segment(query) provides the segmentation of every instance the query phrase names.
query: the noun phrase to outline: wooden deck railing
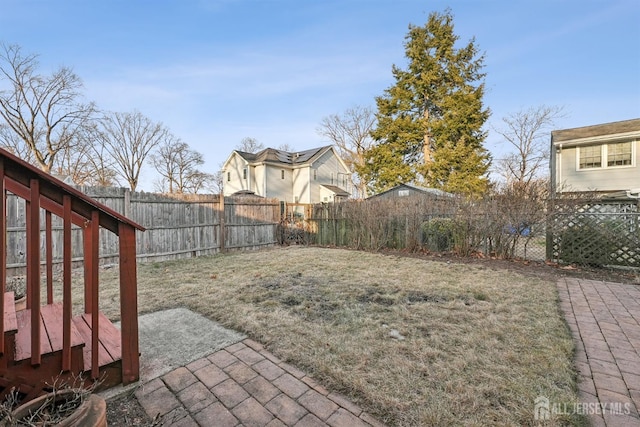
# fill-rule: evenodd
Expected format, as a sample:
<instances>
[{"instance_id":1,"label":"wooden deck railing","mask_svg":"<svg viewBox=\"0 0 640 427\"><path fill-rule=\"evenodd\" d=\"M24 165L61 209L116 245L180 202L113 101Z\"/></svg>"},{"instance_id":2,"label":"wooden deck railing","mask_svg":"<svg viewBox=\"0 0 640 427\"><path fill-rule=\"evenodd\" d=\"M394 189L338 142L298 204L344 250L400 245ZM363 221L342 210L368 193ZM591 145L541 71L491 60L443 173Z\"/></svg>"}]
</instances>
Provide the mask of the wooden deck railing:
<instances>
[{"instance_id":1,"label":"wooden deck railing","mask_svg":"<svg viewBox=\"0 0 640 427\"><path fill-rule=\"evenodd\" d=\"M6 287L6 256L7 252L6 229L6 195L9 191L26 201L26 267L27 309L31 309L31 364L36 367L42 363L41 344L41 272L41 250L44 249L44 268L46 288L46 304L54 304L53 280L52 215L61 217L63 230L62 293L62 371L69 371L71 367L72 323L72 226L83 228L84 290L84 312L90 316L91 332L91 378L99 378L99 367L99 228L102 227L118 235L119 247L122 371L122 379L125 384L139 380L139 365L135 231L144 228L109 208L97 202L70 186L5 151L0 149L0 311L0 353L5 349L4 303ZM44 211L44 235L41 228L41 215ZM41 244L42 235L44 236L44 248Z\"/></svg>"}]
</instances>

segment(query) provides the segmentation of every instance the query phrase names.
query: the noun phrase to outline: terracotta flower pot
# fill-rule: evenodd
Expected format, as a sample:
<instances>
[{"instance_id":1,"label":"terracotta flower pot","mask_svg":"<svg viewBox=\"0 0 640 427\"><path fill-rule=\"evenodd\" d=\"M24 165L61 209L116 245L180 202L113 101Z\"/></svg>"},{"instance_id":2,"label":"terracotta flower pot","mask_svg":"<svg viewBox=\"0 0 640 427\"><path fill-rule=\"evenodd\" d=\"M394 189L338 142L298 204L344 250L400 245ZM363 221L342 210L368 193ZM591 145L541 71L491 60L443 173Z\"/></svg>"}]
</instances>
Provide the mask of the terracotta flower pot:
<instances>
[{"instance_id":1,"label":"terracotta flower pot","mask_svg":"<svg viewBox=\"0 0 640 427\"><path fill-rule=\"evenodd\" d=\"M104 398L91 394L86 397L75 410L63 420L55 425L60 426L89 427L106 427L106 403ZM18 421L27 417L32 413L37 412L42 406L46 404L47 399L54 399L52 406L73 397L78 392L74 390L63 390L56 392L41 396L26 403L15 409L12 413L12 418Z\"/></svg>"},{"instance_id":2,"label":"terracotta flower pot","mask_svg":"<svg viewBox=\"0 0 640 427\"><path fill-rule=\"evenodd\" d=\"M15 311L21 311L26 309L26 296L23 296L15 300Z\"/></svg>"}]
</instances>

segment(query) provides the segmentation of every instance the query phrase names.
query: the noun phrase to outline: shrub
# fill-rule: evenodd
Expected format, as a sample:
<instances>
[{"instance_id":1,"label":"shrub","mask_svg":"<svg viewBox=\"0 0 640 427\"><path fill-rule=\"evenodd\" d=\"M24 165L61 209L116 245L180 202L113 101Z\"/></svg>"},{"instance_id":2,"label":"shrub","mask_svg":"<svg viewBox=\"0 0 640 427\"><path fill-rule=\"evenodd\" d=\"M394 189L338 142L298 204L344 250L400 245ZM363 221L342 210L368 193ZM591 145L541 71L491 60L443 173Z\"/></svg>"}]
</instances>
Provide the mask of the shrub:
<instances>
[{"instance_id":1,"label":"shrub","mask_svg":"<svg viewBox=\"0 0 640 427\"><path fill-rule=\"evenodd\" d=\"M455 238L456 224L454 220L450 218L434 218L423 223L421 227L422 233L423 246L432 251L441 252L453 250L455 245Z\"/></svg>"}]
</instances>

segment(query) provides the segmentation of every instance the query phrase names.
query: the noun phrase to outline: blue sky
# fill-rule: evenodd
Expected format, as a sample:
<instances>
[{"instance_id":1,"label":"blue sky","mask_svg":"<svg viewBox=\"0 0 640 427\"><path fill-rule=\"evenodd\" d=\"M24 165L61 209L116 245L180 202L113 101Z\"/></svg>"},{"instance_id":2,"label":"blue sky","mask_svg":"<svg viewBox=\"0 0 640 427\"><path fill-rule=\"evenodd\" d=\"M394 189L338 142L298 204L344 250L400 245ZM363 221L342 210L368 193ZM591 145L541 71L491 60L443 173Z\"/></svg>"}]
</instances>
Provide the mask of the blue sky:
<instances>
[{"instance_id":1,"label":"blue sky","mask_svg":"<svg viewBox=\"0 0 640 427\"><path fill-rule=\"evenodd\" d=\"M21 45L25 52L40 54L41 71L49 72L60 66L71 66L84 82L86 97L108 111L138 111L161 123L205 157L207 172L214 172L244 136L255 138L266 146L288 145L301 150L330 143L315 132L322 118L356 105L375 106L374 99L393 83L391 65L405 65L403 43L409 24L424 25L430 12L452 9L456 33L464 43L474 37L485 58L486 86L485 105L492 110L486 146L498 159L506 147L491 129L507 114L544 104L564 107L568 115L557 122L556 128L576 127L640 117L640 3L636 0L547 0L529 1L475 0L425 1L403 0L13 0L0 0L0 42ZM142 177L142 189L150 190L153 173L149 167Z\"/></svg>"}]
</instances>

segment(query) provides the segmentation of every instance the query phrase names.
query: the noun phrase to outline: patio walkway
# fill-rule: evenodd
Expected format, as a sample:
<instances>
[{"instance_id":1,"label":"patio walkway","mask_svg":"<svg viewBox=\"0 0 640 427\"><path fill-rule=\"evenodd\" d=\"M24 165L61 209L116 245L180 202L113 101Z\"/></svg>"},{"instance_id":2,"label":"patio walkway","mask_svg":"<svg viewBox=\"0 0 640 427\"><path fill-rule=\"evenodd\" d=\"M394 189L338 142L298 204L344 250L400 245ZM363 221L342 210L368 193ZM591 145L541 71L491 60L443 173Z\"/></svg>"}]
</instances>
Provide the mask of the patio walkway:
<instances>
[{"instance_id":1,"label":"patio walkway","mask_svg":"<svg viewBox=\"0 0 640 427\"><path fill-rule=\"evenodd\" d=\"M579 404L577 409L587 414L593 426L640 426L640 417L638 411L640 407L640 286L571 278L567 278L557 281L561 307L576 344L575 363L578 372Z\"/></svg>"},{"instance_id":2,"label":"patio walkway","mask_svg":"<svg viewBox=\"0 0 640 427\"><path fill-rule=\"evenodd\" d=\"M330 392L300 370L282 361L264 349L262 345L249 338L201 358L152 380L137 391L136 397L151 419L159 418L161 426L270 426L336 426L362 427L383 425L343 396Z\"/></svg>"}]
</instances>

